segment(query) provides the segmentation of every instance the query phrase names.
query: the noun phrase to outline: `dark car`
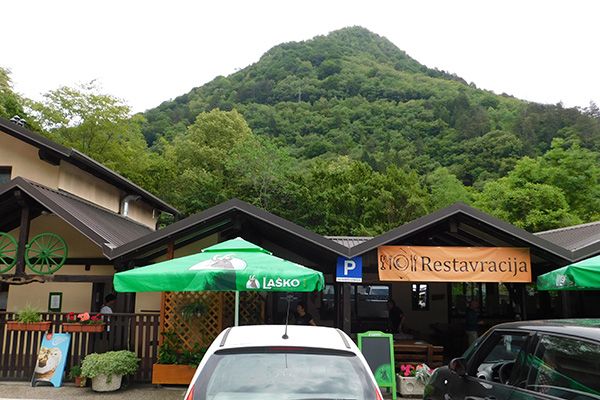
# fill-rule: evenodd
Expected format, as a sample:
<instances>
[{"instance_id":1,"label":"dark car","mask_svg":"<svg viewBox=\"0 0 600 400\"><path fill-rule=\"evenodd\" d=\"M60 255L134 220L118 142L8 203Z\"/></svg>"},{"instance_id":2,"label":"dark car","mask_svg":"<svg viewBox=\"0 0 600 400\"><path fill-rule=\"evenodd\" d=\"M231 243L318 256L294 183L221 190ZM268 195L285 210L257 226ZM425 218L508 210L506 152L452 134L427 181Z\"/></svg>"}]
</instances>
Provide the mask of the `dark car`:
<instances>
[{"instance_id":1,"label":"dark car","mask_svg":"<svg viewBox=\"0 0 600 400\"><path fill-rule=\"evenodd\" d=\"M554 320L550 321L523 321L497 325L476 341L465 353L463 357L452 360L448 366L437 369L425 389L424 399L457 400L560 399L577 400L600 399L600 320Z\"/></svg>"}]
</instances>

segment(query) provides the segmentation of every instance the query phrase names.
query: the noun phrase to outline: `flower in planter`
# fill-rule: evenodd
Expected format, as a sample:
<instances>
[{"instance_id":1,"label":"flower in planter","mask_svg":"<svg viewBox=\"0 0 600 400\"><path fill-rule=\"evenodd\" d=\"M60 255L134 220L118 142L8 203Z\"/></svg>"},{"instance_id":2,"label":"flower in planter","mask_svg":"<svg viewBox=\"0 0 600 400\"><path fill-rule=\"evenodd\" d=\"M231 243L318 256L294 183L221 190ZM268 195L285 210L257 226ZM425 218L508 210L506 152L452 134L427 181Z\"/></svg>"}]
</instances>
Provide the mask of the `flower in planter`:
<instances>
[{"instance_id":1,"label":"flower in planter","mask_svg":"<svg viewBox=\"0 0 600 400\"><path fill-rule=\"evenodd\" d=\"M415 376L416 370L413 364L402 364L400 367L401 372L403 377L411 377Z\"/></svg>"},{"instance_id":2,"label":"flower in planter","mask_svg":"<svg viewBox=\"0 0 600 400\"><path fill-rule=\"evenodd\" d=\"M424 384L427 384L433 372L433 370L425 364L418 364L415 370L415 376L417 380Z\"/></svg>"},{"instance_id":3,"label":"flower in planter","mask_svg":"<svg viewBox=\"0 0 600 400\"><path fill-rule=\"evenodd\" d=\"M80 321L81 322L85 322L89 320L90 318L90 317L89 313L85 312L85 313L78 314L77 317Z\"/></svg>"},{"instance_id":4,"label":"flower in planter","mask_svg":"<svg viewBox=\"0 0 600 400\"><path fill-rule=\"evenodd\" d=\"M90 313L86 312L78 314L73 313L75 312L70 312L67 316L67 321L71 323L78 323L88 325L96 325L103 324L104 322L100 314L96 314L91 316Z\"/></svg>"}]
</instances>

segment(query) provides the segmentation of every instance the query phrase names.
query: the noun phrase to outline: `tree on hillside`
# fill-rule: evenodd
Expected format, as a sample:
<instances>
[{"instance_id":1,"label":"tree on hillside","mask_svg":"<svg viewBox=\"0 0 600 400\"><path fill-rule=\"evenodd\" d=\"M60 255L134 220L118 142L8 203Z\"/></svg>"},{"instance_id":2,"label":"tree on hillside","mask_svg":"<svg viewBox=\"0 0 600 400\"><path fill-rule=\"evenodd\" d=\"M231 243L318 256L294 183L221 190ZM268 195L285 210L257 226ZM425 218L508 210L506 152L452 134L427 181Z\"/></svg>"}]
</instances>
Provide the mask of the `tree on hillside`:
<instances>
[{"instance_id":1,"label":"tree on hillside","mask_svg":"<svg viewBox=\"0 0 600 400\"><path fill-rule=\"evenodd\" d=\"M462 182L445 167L440 167L429 174L425 176L425 184L429 191L430 206L428 207L432 210L437 210L448 206L458 202L469 204L472 202L472 195L467 187L464 186Z\"/></svg>"},{"instance_id":2,"label":"tree on hillside","mask_svg":"<svg viewBox=\"0 0 600 400\"><path fill-rule=\"evenodd\" d=\"M600 164L597 153L580 147L578 140L570 141L555 139L552 143L551 149L543 155L534 159L526 157L518 161L514 169L506 177L486 184L475 205L497 216L531 231L546 230L600 219Z\"/></svg>"},{"instance_id":3,"label":"tree on hillside","mask_svg":"<svg viewBox=\"0 0 600 400\"><path fill-rule=\"evenodd\" d=\"M368 164L352 160L347 157L341 157L325 162L320 161L313 164L310 169L294 180L298 186L292 220L311 228L322 234L337 235L374 235L379 234L427 213L428 194L420 184L418 177L415 172L408 172L393 166L380 173L372 170Z\"/></svg>"},{"instance_id":4,"label":"tree on hillside","mask_svg":"<svg viewBox=\"0 0 600 400\"><path fill-rule=\"evenodd\" d=\"M125 175L137 183L152 185L144 171L152 161L141 131L143 120L141 115L130 118L130 108L121 100L113 96L101 93L97 83L92 82L74 87L65 86L45 93L43 102L29 102L34 116L50 138L68 147L73 147L109 167Z\"/></svg>"},{"instance_id":5,"label":"tree on hillside","mask_svg":"<svg viewBox=\"0 0 600 400\"><path fill-rule=\"evenodd\" d=\"M23 108L23 99L13 91L10 75L10 71L1 67L0 68L0 116L9 119L17 115L23 118L27 117Z\"/></svg>"},{"instance_id":6,"label":"tree on hillside","mask_svg":"<svg viewBox=\"0 0 600 400\"><path fill-rule=\"evenodd\" d=\"M228 111L212 110L211 112L201 113L184 134L178 136L172 145L166 142L162 142L160 151L165 161L166 168L160 191L186 214L197 212L234 197L248 201L258 206L271 209L277 207L278 201L274 200L282 191L283 177L289 161L280 150L254 136L241 114L234 110Z\"/></svg>"}]
</instances>

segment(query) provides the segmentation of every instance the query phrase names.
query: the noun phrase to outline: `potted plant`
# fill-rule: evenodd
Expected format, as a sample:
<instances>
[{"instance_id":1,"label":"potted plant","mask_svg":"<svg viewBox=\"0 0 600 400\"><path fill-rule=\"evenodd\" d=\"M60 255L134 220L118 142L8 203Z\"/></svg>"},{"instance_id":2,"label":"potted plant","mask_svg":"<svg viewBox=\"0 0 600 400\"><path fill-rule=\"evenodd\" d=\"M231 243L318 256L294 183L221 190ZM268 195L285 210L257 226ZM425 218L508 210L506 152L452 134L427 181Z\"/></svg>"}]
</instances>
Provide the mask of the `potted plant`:
<instances>
[{"instance_id":1,"label":"potted plant","mask_svg":"<svg viewBox=\"0 0 600 400\"><path fill-rule=\"evenodd\" d=\"M120 388L123 375L127 375L134 374L138 368L139 359L135 353L124 350L119 351L111 351L99 354L95 353L89 354L84 358L81 369L81 376L92 379L92 390L101 392L114 391Z\"/></svg>"},{"instance_id":2,"label":"potted plant","mask_svg":"<svg viewBox=\"0 0 600 400\"><path fill-rule=\"evenodd\" d=\"M81 375L81 365L77 364L72 367L71 368L69 372L69 378L74 380L75 386L80 387L85 387L86 385L86 378L82 376Z\"/></svg>"},{"instance_id":3,"label":"potted plant","mask_svg":"<svg viewBox=\"0 0 600 400\"><path fill-rule=\"evenodd\" d=\"M207 308L206 304L202 301L198 300L199 301L194 301L186 304L180 307L179 310L181 314L183 319L188 320L195 318L199 318L206 312Z\"/></svg>"},{"instance_id":4,"label":"potted plant","mask_svg":"<svg viewBox=\"0 0 600 400\"><path fill-rule=\"evenodd\" d=\"M43 321L40 311L28 305L18 312L14 321L6 321L7 330L20 331L49 331L52 321Z\"/></svg>"},{"instance_id":5,"label":"potted plant","mask_svg":"<svg viewBox=\"0 0 600 400\"><path fill-rule=\"evenodd\" d=\"M70 312L67 316L68 321L73 321L71 322L67 322L62 324L62 332L94 332L96 333L103 332L105 325L100 314L98 314L91 316L87 312L75 315L75 312Z\"/></svg>"},{"instance_id":6,"label":"potted plant","mask_svg":"<svg viewBox=\"0 0 600 400\"><path fill-rule=\"evenodd\" d=\"M153 364L152 379L152 384L174 384L187 385L191 382L197 367L205 354L206 350L196 343L192 349L182 349L176 334L172 332L163 333L163 342L159 349L157 363Z\"/></svg>"},{"instance_id":7,"label":"potted plant","mask_svg":"<svg viewBox=\"0 0 600 400\"><path fill-rule=\"evenodd\" d=\"M400 366L400 373L397 374L397 388L402 396L422 396L424 392L424 388L432 374L432 370L425 364L417 364L416 366L411 364L404 364Z\"/></svg>"}]
</instances>

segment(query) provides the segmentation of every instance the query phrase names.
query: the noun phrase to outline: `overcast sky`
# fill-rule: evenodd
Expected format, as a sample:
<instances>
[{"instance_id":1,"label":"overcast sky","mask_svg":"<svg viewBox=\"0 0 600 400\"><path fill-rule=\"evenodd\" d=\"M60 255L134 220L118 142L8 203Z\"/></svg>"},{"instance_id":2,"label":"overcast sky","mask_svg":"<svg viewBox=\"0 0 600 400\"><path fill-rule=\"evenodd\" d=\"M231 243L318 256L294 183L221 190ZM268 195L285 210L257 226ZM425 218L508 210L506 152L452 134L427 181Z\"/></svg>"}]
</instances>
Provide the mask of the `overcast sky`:
<instances>
[{"instance_id":1,"label":"overcast sky","mask_svg":"<svg viewBox=\"0 0 600 400\"><path fill-rule=\"evenodd\" d=\"M251 1L140 1L126 0L80 1L40 1L20 0L4 2L0 30L3 37L0 65L11 70L15 89L26 96L39 99L41 93L60 86L98 79L106 92L124 99L136 111L145 110L184 93L220 75L227 75L256 61L270 48L282 42L303 40L347 26L359 25L387 38L421 63L455 73L479 87L537 102L554 103L561 101L568 106L587 106L591 99L600 104L600 1L559 1L495 1L353 0Z\"/></svg>"}]
</instances>

